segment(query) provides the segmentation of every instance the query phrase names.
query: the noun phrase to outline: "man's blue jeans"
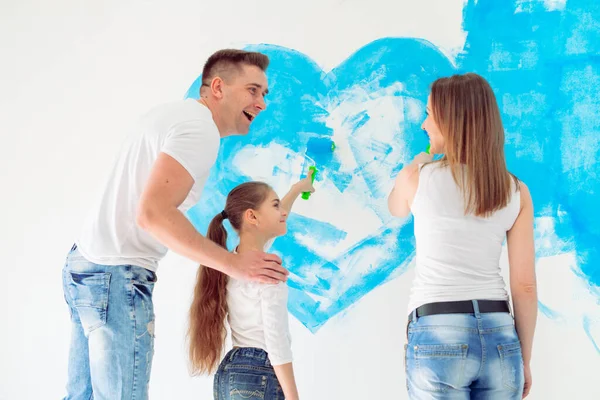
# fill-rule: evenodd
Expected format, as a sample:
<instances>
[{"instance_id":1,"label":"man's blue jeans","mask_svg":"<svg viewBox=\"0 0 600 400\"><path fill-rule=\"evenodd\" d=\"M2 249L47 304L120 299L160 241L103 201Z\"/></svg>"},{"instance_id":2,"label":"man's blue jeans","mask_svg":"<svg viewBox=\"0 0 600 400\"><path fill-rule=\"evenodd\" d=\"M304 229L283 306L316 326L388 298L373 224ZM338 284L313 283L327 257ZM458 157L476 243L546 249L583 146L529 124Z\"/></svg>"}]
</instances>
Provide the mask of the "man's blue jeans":
<instances>
[{"instance_id":1,"label":"man's blue jeans","mask_svg":"<svg viewBox=\"0 0 600 400\"><path fill-rule=\"evenodd\" d=\"M154 314L152 296L156 275L151 271L141 267L129 265L111 266L94 264L85 259L74 245L68 255L63 272L63 286L65 299L70 309L72 325L66 400L140 400L148 398L148 386L153 355L154 331Z\"/></svg>"}]
</instances>

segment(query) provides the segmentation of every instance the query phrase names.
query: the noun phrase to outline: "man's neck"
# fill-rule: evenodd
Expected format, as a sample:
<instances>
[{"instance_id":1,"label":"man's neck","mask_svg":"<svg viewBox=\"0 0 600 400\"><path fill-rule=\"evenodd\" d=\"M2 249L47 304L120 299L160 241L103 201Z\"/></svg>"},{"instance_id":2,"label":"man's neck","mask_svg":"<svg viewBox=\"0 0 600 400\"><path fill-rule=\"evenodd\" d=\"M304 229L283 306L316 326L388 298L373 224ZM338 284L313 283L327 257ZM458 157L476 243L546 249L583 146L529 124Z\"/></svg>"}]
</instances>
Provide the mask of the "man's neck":
<instances>
[{"instance_id":1,"label":"man's neck","mask_svg":"<svg viewBox=\"0 0 600 400\"><path fill-rule=\"evenodd\" d=\"M209 98L205 97L200 97L197 101L198 103L207 108L208 108L211 113L213 120L219 131L221 138L232 135L228 131L228 129L224 128L226 125L220 116L219 111L218 113L218 108Z\"/></svg>"}]
</instances>

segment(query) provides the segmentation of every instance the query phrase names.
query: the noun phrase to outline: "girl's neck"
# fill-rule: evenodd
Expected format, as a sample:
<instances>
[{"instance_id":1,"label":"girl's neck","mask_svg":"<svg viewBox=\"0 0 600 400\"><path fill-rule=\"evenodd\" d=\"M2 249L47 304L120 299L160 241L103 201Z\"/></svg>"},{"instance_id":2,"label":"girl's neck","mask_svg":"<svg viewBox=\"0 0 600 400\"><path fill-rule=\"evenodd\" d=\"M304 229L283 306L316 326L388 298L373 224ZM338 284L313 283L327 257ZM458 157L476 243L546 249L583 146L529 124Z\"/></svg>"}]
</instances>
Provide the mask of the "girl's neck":
<instances>
[{"instance_id":1,"label":"girl's neck","mask_svg":"<svg viewBox=\"0 0 600 400\"><path fill-rule=\"evenodd\" d=\"M269 239L261 236L262 235L250 234L240 234L240 240L239 244L237 248L237 253L241 253L249 251L264 251L265 246Z\"/></svg>"}]
</instances>

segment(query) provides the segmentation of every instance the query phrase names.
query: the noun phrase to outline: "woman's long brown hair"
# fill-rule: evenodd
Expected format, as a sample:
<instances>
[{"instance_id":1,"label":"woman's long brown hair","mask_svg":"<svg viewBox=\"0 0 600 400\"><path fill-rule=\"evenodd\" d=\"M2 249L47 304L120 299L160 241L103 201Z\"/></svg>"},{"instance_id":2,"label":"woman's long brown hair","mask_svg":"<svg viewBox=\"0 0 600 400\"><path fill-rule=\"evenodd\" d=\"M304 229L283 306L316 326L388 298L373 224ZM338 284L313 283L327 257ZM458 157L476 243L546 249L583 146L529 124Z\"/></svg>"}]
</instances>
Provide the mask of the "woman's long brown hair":
<instances>
[{"instance_id":1,"label":"woman's long brown hair","mask_svg":"<svg viewBox=\"0 0 600 400\"><path fill-rule=\"evenodd\" d=\"M465 196L465 212L485 217L506 206L510 200L513 191L511 181L513 180L518 190L519 184L517 178L507 170L504 149L504 131L497 102L491 86L485 79L473 73L438 79L433 83L431 91L431 103L433 116L445 140L445 156L439 161L444 165L449 166L455 181Z\"/></svg>"},{"instance_id":2,"label":"woman's long brown hair","mask_svg":"<svg viewBox=\"0 0 600 400\"><path fill-rule=\"evenodd\" d=\"M214 269L201 265L198 270L193 299L189 313L189 327L188 331L189 353L193 375L204 374L209 374L216 370L222 354L226 335L225 319L227 314L226 290L228 279L226 275ZM258 209L265 200L271 188L267 184L260 182L248 182L238 186L229 193L224 210L233 228L238 232L241 227L245 211L249 209ZM227 231L223 225L224 217L220 212L211 221L208 228L207 237L227 250Z\"/></svg>"}]
</instances>

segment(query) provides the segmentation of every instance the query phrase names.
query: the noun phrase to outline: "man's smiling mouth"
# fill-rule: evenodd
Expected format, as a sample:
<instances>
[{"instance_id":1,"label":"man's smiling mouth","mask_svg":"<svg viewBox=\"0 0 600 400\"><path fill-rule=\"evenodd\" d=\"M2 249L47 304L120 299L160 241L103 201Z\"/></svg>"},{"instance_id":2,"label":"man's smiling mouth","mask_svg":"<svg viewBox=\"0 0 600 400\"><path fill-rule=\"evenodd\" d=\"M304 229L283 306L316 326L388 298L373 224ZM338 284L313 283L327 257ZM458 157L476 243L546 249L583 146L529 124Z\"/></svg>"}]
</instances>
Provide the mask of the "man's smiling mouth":
<instances>
[{"instance_id":1,"label":"man's smiling mouth","mask_svg":"<svg viewBox=\"0 0 600 400\"><path fill-rule=\"evenodd\" d=\"M243 111L244 114L249 121L252 122L253 120L256 116L257 115L247 111Z\"/></svg>"}]
</instances>

